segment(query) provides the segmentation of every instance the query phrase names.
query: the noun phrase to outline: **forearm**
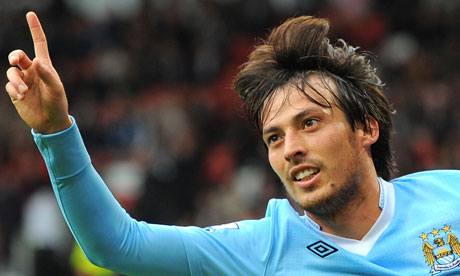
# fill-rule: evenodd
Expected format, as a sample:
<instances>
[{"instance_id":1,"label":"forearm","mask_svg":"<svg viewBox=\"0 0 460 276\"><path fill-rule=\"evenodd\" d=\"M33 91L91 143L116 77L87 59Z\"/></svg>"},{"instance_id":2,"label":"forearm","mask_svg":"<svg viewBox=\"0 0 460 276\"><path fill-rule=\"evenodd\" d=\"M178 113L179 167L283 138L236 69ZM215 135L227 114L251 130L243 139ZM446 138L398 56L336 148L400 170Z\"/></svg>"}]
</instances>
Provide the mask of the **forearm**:
<instances>
[{"instance_id":1,"label":"forearm","mask_svg":"<svg viewBox=\"0 0 460 276\"><path fill-rule=\"evenodd\" d=\"M188 267L182 242L179 233L171 226L150 225L132 220L115 199L91 164L90 158L85 148L75 123L70 128L60 133L52 135L42 135L34 133L35 140L46 163L55 194L64 217L77 241L89 259L95 264L130 275L151 275L155 273L188 274Z\"/></svg>"}]
</instances>

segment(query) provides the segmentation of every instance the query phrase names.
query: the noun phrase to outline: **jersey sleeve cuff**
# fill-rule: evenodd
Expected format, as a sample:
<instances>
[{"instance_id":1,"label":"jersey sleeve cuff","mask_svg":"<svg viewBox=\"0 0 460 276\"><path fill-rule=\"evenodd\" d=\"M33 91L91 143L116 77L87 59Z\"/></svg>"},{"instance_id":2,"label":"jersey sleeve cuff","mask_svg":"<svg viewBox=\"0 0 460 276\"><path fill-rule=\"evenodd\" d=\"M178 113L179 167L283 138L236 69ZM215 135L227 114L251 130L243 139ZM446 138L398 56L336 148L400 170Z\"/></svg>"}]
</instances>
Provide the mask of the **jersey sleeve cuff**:
<instances>
[{"instance_id":1,"label":"jersey sleeve cuff","mask_svg":"<svg viewBox=\"0 0 460 276\"><path fill-rule=\"evenodd\" d=\"M51 177L57 179L68 178L81 172L85 167L91 163L90 157L87 151L77 125L74 118L70 116L72 123L70 127L57 133L49 134L41 134L36 132L32 129L31 131L35 141L41 154L44 159Z\"/></svg>"}]
</instances>

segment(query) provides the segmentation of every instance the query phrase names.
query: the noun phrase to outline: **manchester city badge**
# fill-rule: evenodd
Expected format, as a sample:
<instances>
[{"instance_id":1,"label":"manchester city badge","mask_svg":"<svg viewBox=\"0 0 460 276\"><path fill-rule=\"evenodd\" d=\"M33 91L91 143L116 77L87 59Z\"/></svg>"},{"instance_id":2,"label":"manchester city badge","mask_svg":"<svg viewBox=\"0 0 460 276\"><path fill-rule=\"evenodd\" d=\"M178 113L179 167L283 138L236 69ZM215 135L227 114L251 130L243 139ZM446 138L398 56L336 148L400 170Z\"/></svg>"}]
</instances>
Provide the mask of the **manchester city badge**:
<instances>
[{"instance_id":1,"label":"manchester city badge","mask_svg":"<svg viewBox=\"0 0 460 276\"><path fill-rule=\"evenodd\" d=\"M460 274L460 245L458 239L451 230L451 226L445 224L444 227L439 229L435 228L430 232L424 232L419 236L422 240L422 250L424 254L426 262L431 266L431 274L434 275L444 271L454 269L458 267Z\"/></svg>"}]
</instances>

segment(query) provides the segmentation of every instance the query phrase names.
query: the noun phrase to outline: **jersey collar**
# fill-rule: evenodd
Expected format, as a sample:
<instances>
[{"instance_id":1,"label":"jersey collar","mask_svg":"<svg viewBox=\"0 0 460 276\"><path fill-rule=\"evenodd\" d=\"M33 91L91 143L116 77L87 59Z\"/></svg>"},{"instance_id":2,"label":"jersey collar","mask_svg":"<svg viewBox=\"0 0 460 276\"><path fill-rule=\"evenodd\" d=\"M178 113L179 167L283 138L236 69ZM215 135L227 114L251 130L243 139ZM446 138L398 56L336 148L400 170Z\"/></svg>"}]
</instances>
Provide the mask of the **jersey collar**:
<instances>
[{"instance_id":1,"label":"jersey collar","mask_svg":"<svg viewBox=\"0 0 460 276\"><path fill-rule=\"evenodd\" d=\"M395 196L393 184L386 181L381 178L378 178L380 189L379 205L382 211L372 228L369 231L361 240L357 240L341 237L327 233L321 231L320 226L306 215L304 216L306 224L317 232L326 239L333 242L337 245L348 251L359 255L366 256L372 248L378 239L390 223L393 217L395 204Z\"/></svg>"}]
</instances>

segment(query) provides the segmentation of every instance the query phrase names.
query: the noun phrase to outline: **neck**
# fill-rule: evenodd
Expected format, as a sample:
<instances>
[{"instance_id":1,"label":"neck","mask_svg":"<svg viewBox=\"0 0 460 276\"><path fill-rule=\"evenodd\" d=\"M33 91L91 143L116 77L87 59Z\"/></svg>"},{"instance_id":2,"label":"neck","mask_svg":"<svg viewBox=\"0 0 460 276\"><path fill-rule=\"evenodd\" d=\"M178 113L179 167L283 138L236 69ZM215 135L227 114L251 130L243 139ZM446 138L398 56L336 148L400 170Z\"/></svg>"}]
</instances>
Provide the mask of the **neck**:
<instances>
[{"instance_id":1,"label":"neck","mask_svg":"<svg viewBox=\"0 0 460 276\"><path fill-rule=\"evenodd\" d=\"M378 218L382 210L381 210L379 205L380 195L380 188L376 174L375 177L370 178L369 182L365 183L361 186L363 189L363 196L354 200L348 204L347 208L338 213L332 218L321 218L307 212L307 215L320 226L322 231L334 235L350 239L361 240L370 230Z\"/></svg>"}]
</instances>

